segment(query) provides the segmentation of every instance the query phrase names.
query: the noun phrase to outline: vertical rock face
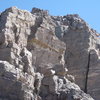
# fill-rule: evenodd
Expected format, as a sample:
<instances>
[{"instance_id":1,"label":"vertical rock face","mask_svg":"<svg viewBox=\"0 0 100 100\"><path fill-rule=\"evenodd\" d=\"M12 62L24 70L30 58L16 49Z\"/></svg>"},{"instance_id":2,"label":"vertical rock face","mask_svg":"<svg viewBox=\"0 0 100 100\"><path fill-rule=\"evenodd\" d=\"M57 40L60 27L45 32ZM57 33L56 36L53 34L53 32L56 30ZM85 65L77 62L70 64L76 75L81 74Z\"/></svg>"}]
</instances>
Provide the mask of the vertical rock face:
<instances>
[{"instance_id":1,"label":"vertical rock face","mask_svg":"<svg viewBox=\"0 0 100 100\"><path fill-rule=\"evenodd\" d=\"M100 98L98 94L99 92L100 94L100 88L98 84L100 83L99 79L100 71L99 72L100 68L99 66L100 60L99 61L100 52L99 54L100 50L99 44L100 46L100 41L98 36L99 34L88 26L86 22L83 20L77 15L66 15L68 16L60 17L60 22L56 17L57 24L58 22L60 23L57 28L58 28L57 32L60 34L57 34L60 39L66 43L65 60L65 64L66 64L70 74L73 74L71 75L75 76L76 82L81 88L83 90L87 93L89 93L97 100ZM66 27L67 25L67 29Z\"/></svg>"},{"instance_id":2,"label":"vertical rock face","mask_svg":"<svg viewBox=\"0 0 100 100\"><path fill-rule=\"evenodd\" d=\"M79 86L84 90L85 89L85 85L86 75L88 64L89 49L88 49L90 44L89 43L89 39L90 35L87 24L81 19L76 15L69 15L65 17L64 16L64 21L65 23L63 24L68 25L68 29L64 31L63 35L62 39L63 37L63 40L66 44L65 62L68 67L70 73L75 76L76 80L76 83L80 85Z\"/></svg>"},{"instance_id":3,"label":"vertical rock face","mask_svg":"<svg viewBox=\"0 0 100 100\"><path fill-rule=\"evenodd\" d=\"M30 100L34 97L33 93L34 87L34 81L35 77L34 68L32 65L32 56L31 52L27 50L26 45L27 47L27 42L28 36L30 33L30 25L33 24L34 24L34 21L35 17L32 17L33 15L26 11L19 10L15 7L12 7L3 12L0 17L0 66L1 70L0 75L0 98L3 100L7 99L8 100ZM32 22L33 20L33 23Z\"/></svg>"},{"instance_id":4,"label":"vertical rock face","mask_svg":"<svg viewBox=\"0 0 100 100\"><path fill-rule=\"evenodd\" d=\"M58 39L55 35L55 25L56 25L53 21L51 17L51 16L48 15L46 11L43 11L35 8L32 10L32 14L37 16L36 17L35 26L34 24L31 28L31 34L28 39L28 46L27 48L31 51L33 56L34 62L33 64L36 66L36 70L40 72L41 69L41 72L44 67L47 67L48 64L64 64L64 55L63 57L65 49L65 44ZM37 31L34 31L35 30Z\"/></svg>"},{"instance_id":5,"label":"vertical rock face","mask_svg":"<svg viewBox=\"0 0 100 100\"><path fill-rule=\"evenodd\" d=\"M99 88L100 88L98 84L100 83L99 78L99 63L100 65L99 56L99 40L96 36L96 33L88 27L88 25L77 15L69 15L61 17L62 16L50 16L47 11L42 10L37 8L33 8L31 13L27 11L19 9L15 7L11 7L0 14L0 99L3 100L93 100L87 93L91 94L97 100L99 99ZM75 79L76 80L77 86L75 83ZM85 94L82 90L84 90L86 93Z\"/></svg>"}]
</instances>

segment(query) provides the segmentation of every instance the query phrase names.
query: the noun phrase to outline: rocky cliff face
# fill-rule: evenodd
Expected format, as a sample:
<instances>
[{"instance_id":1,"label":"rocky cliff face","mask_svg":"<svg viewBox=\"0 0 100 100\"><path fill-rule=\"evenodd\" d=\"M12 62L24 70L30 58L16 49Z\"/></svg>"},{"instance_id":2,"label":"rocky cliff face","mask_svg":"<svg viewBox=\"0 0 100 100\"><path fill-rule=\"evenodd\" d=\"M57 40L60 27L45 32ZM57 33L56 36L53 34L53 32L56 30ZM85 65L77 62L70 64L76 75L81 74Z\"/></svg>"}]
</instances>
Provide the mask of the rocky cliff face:
<instances>
[{"instance_id":1,"label":"rocky cliff face","mask_svg":"<svg viewBox=\"0 0 100 100\"><path fill-rule=\"evenodd\" d=\"M18 9L15 6L6 10L0 14L0 100L94 100L98 100L100 99L99 95L100 91L99 83L100 85L99 74L100 74L99 69L100 62L99 57L100 42L96 32L92 29L90 29L88 25L77 15L55 16L50 16L47 11L42 10L35 8L33 8L31 13L27 11ZM87 94L91 94L92 98L91 96Z\"/></svg>"},{"instance_id":2,"label":"rocky cliff face","mask_svg":"<svg viewBox=\"0 0 100 100\"><path fill-rule=\"evenodd\" d=\"M99 34L94 30L90 28L89 28L88 24L77 15L66 15L68 16L60 17L60 21L57 20L57 17L56 19L58 24L58 21L60 24L60 22L62 23L57 26L57 32L59 38L66 44L65 57L65 64L66 64L70 74L73 74L71 75L75 76L76 82L81 88L83 90L87 93L91 94L96 100L99 100L100 98L100 96L98 95L100 92L100 87L99 83L100 83L99 79L100 73L100 41ZM68 28L65 28L66 27Z\"/></svg>"}]
</instances>

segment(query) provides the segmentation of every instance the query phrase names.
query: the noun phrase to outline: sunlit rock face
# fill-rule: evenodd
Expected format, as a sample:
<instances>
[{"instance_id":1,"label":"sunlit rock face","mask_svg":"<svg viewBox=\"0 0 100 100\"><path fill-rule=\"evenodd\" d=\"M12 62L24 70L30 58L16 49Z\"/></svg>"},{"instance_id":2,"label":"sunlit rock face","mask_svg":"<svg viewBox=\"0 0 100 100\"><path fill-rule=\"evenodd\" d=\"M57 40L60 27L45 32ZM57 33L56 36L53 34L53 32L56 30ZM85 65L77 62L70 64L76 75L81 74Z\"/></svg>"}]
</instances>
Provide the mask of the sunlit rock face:
<instances>
[{"instance_id":1,"label":"sunlit rock face","mask_svg":"<svg viewBox=\"0 0 100 100\"><path fill-rule=\"evenodd\" d=\"M100 100L99 93L100 93L99 86L100 83L99 78L99 63L100 65L99 56L99 51L100 47L98 35L93 29L90 29L86 22L85 22L77 15L55 16L50 16L48 11L43 10L36 8L32 9L31 13L27 11L19 9L15 7L10 7L0 14L0 100L95 100ZM87 94L92 94L90 95Z\"/></svg>"}]
</instances>

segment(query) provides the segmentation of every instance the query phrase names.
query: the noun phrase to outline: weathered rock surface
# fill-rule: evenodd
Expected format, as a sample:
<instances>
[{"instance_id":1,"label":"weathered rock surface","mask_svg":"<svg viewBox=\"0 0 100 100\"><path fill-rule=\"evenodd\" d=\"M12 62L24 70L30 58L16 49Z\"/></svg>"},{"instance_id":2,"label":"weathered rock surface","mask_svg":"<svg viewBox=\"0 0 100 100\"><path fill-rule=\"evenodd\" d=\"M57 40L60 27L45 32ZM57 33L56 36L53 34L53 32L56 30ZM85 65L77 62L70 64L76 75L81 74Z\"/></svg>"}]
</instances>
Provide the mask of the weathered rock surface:
<instances>
[{"instance_id":1,"label":"weathered rock surface","mask_svg":"<svg viewBox=\"0 0 100 100\"><path fill-rule=\"evenodd\" d=\"M27 11L19 9L15 7L11 7L0 14L0 100L95 100L91 97L92 95L96 100L100 100L100 95L99 97L100 89L99 85L100 83L99 76L100 72L99 71L99 63L100 65L99 56L99 52L100 46L98 37L95 35L97 34L94 30L90 29L86 23L77 15L69 15L61 17L62 16L49 16L48 11L40 10L42 9L33 8L31 13ZM85 93L91 94L91 96L89 95Z\"/></svg>"},{"instance_id":2,"label":"weathered rock surface","mask_svg":"<svg viewBox=\"0 0 100 100\"><path fill-rule=\"evenodd\" d=\"M98 36L100 35L97 32L90 28L89 28L88 24L77 15L66 15L68 16L60 17L60 22L57 17L55 19L58 25L56 33L60 39L66 43L65 60L65 64L66 64L69 71L68 72L73 75L75 76L76 82L81 88L83 90L87 93L91 94L96 100L99 100L100 96L98 95L100 92L100 87L99 83L100 83L99 79L100 71L100 58L99 60L100 54L100 38ZM61 24L58 24L59 23ZM68 28L65 28L66 27Z\"/></svg>"}]
</instances>

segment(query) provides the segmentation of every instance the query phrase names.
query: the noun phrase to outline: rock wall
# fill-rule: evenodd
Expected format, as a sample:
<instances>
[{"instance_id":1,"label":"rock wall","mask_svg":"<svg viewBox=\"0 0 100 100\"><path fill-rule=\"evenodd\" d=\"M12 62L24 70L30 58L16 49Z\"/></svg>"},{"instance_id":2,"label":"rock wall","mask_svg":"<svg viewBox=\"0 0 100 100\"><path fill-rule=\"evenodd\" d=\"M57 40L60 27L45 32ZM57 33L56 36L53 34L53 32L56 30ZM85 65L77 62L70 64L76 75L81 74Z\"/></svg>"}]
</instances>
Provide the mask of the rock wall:
<instances>
[{"instance_id":1,"label":"rock wall","mask_svg":"<svg viewBox=\"0 0 100 100\"><path fill-rule=\"evenodd\" d=\"M62 16L50 16L47 11L42 10L37 8L33 8L31 13L27 11L19 9L15 7L10 7L0 14L0 99L3 100L94 100L91 96L92 96L97 100L99 100L99 77L99 40L97 36L95 31L89 28L87 24L77 15L69 15L61 17ZM85 93L90 93L91 95ZM78 85L74 84L77 83Z\"/></svg>"},{"instance_id":2,"label":"rock wall","mask_svg":"<svg viewBox=\"0 0 100 100\"><path fill-rule=\"evenodd\" d=\"M99 34L94 30L90 28L86 22L77 15L69 15L61 17L60 18L60 22L57 17L55 19L58 25L57 27L57 31L55 31L59 33L56 33L61 40L66 44L65 59L65 64L66 64L70 74L73 74L71 75L75 76L76 82L81 88L83 90L87 93L91 94L96 100L99 100L100 96L98 95L100 92L100 88L99 83L100 83L99 79L100 71L100 52L100 41ZM58 24L59 21L60 24Z\"/></svg>"}]
</instances>

